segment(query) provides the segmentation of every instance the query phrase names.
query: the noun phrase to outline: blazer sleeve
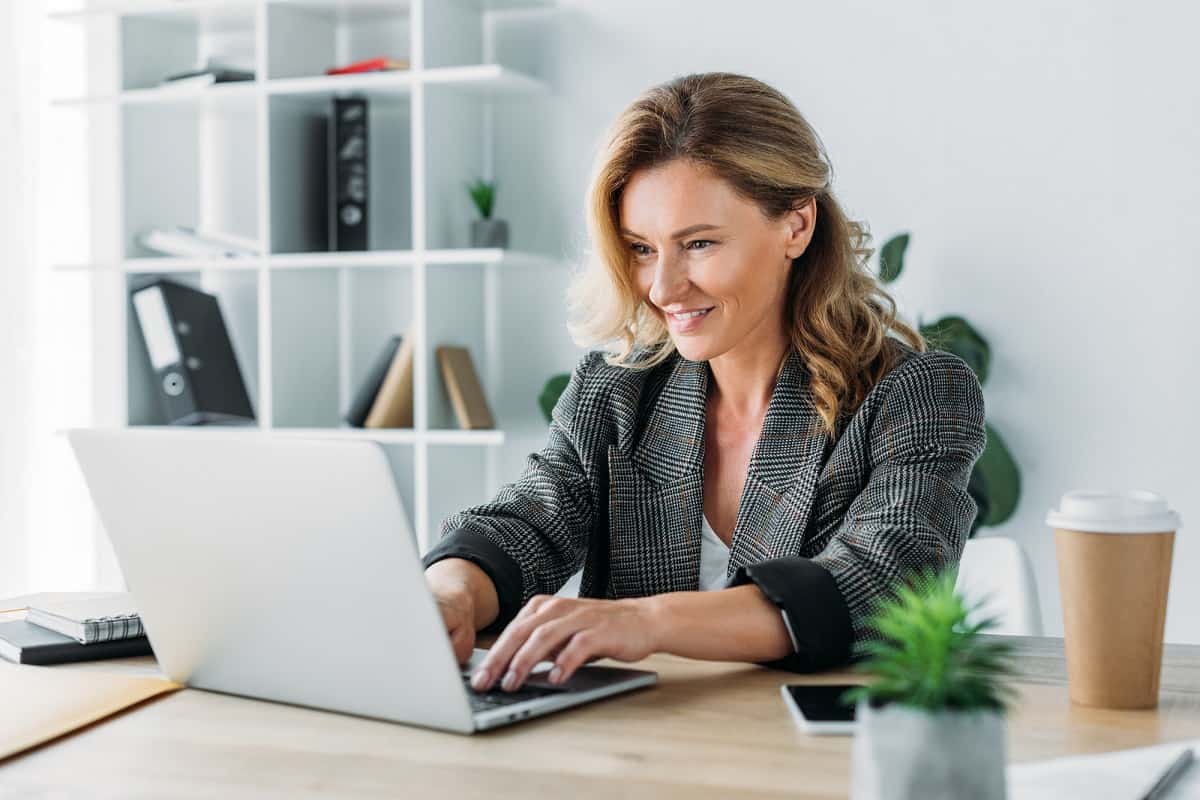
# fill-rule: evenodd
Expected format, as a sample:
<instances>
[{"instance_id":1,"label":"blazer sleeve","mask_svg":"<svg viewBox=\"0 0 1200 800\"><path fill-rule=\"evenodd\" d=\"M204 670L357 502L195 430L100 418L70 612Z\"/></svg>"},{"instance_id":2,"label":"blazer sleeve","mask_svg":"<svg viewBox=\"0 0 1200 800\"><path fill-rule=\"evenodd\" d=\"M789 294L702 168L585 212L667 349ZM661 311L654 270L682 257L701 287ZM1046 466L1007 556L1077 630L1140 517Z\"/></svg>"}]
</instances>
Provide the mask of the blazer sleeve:
<instances>
[{"instance_id":1,"label":"blazer sleeve","mask_svg":"<svg viewBox=\"0 0 1200 800\"><path fill-rule=\"evenodd\" d=\"M594 504L591 488L576 445L582 388L592 365L603 355L593 351L579 361L553 410L547 443L541 451L529 455L520 478L500 488L493 500L461 511L445 519L440 526L441 540L421 559L425 568L444 558L457 557L472 561L487 573L496 588L499 602L499 617L481 632L498 634L533 595L555 593L582 566L593 522Z\"/></svg>"},{"instance_id":2,"label":"blazer sleeve","mask_svg":"<svg viewBox=\"0 0 1200 800\"><path fill-rule=\"evenodd\" d=\"M966 489L970 475L986 444L984 399L977 376L961 358L948 353L933 351L912 357L900 365L868 431L871 471L864 489L852 501L842 522L823 549L811 558L785 557L739 567L728 586L754 582L782 611L795 652L765 665L800 672L812 672L843 665L852 659L855 642L874 637L867 624L877 599L889 594L894 583L916 569L932 566L940 570L957 564L978 508Z\"/></svg>"}]
</instances>

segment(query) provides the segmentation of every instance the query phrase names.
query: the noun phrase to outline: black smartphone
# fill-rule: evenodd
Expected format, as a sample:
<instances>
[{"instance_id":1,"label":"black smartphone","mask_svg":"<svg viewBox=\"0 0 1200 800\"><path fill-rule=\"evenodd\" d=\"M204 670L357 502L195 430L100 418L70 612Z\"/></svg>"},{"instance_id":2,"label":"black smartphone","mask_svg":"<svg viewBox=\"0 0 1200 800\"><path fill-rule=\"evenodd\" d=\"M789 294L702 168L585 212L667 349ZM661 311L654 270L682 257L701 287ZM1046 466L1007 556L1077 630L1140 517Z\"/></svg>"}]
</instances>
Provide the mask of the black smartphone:
<instances>
[{"instance_id":1,"label":"black smartphone","mask_svg":"<svg viewBox=\"0 0 1200 800\"><path fill-rule=\"evenodd\" d=\"M856 686L847 684L817 685L783 684L781 688L781 693L798 726L810 734L853 734L855 722L855 706L842 703L842 694Z\"/></svg>"}]
</instances>

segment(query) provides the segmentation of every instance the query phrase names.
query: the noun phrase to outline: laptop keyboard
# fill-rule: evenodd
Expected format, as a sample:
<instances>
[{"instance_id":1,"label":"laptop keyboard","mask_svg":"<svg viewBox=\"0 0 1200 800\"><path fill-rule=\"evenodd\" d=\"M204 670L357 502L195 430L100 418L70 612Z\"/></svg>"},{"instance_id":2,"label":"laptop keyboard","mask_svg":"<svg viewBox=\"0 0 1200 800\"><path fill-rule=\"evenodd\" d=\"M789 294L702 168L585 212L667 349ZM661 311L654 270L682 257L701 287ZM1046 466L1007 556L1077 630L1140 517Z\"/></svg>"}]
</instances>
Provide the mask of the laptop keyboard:
<instances>
[{"instance_id":1,"label":"laptop keyboard","mask_svg":"<svg viewBox=\"0 0 1200 800\"><path fill-rule=\"evenodd\" d=\"M486 711L562 692L562 688L550 688L534 687L526 685L512 692L508 692L498 688L484 692L476 691L470 684L469 676L463 676L463 682L467 692L472 710L477 712Z\"/></svg>"}]
</instances>

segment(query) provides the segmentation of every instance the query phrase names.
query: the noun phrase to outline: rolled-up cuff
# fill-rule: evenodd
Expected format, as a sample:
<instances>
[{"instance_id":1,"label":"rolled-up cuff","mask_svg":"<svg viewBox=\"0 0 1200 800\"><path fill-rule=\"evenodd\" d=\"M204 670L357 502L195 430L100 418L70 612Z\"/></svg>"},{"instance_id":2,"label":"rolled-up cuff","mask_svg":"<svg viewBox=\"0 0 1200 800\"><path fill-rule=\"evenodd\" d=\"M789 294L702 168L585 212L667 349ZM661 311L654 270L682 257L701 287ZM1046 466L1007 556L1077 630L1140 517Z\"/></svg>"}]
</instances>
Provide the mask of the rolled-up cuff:
<instances>
[{"instance_id":1,"label":"rolled-up cuff","mask_svg":"<svg viewBox=\"0 0 1200 800\"><path fill-rule=\"evenodd\" d=\"M521 608L523 595L522 573L519 564L490 539L479 533L465 529L458 529L444 536L422 559L423 569L442 559L454 557L466 559L480 567L492 581L498 596L499 612L495 621L478 632L485 634L500 633Z\"/></svg>"},{"instance_id":2,"label":"rolled-up cuff","mask_svg":"<svg viewBox=\"0 0 1200 800\"><path fill-rule=\"evenodd\" d=\"M831 573L809 559L801 557L784 557L739 567L727 583L727 588L753 582L769 601L781 608L793 642L794 652L781 659L760 663L764 666L803 673L820 671L846 665L851 658L854 635L848 606Z\"/></svg>"}]
</instances>

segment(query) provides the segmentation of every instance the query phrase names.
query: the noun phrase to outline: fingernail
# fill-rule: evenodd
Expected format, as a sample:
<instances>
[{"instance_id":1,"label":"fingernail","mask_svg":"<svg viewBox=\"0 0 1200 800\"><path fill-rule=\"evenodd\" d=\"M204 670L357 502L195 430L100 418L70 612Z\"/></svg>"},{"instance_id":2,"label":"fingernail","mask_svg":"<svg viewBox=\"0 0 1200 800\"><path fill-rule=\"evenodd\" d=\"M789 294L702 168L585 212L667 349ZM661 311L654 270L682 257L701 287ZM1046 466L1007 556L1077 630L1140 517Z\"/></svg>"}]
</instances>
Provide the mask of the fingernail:
<instances>
[{"instance_id":1,"label":"fingernail","mask_svg":"<svg viewBox=\"0 0 1200 800\"><path fill-rule=\"evenodd\" d=\"M561 667L555 666L550 672L548 678L551 683L558 683L561 681L563 674Z\"/></svg>"},{"instance_id":2,"label":"fingernail","mask_svg":"<svg viewBox=\"0 0 1200 800\"><path fill-rule=\"evenodd\" d=\"M479 669L473 674L471 681L473 687L477 690L482 690L486 688L490 681L490 677L487 671L483 669Z\"/></svg>"},{"instance_id":3,"label":"fingernail","mask_svg":"<svg viewBox=\"0 0 1200 800\"><path fill-rule=\"evenodd\" d=\"M517 676L515 672L510 669L505 675L502 681L502 688L506 691L512 691L516 688Z\"/></svg>"}]
</instances>

